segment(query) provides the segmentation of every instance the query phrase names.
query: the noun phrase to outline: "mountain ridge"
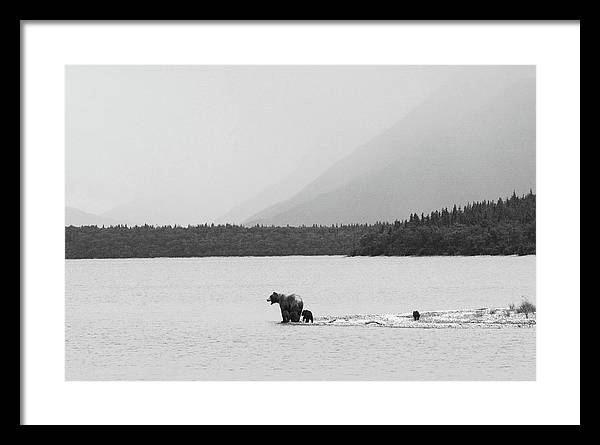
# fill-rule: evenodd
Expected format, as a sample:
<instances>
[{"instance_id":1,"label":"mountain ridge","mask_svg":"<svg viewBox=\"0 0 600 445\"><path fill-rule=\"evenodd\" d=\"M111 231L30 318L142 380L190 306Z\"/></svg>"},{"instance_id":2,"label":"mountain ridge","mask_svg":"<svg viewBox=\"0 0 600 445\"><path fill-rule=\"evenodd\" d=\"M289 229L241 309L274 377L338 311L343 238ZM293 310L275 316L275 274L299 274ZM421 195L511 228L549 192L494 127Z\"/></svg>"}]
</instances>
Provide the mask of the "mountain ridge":
<instances>
[{"instance_id":1,"label":"mountain ridge","mask_svg":"<svg viewBox=\"0 0 600 445\"><path fill-rule=\"evenodd\" d=\"M95 225L100 227L104 225L109 226L114 226L120 224L118 220L104 216L86 212L74 207L66 206L65 209L65 226L91 226Z\"/></svg>"},{"instance_id":2,"label":"mountain ridge","mask_svg":"<svg viewBox=\"0 0 600 445\"><path fill-rule=\"evenodd\" d=\"M535 187L535 77L503 75L497 76L475 74L450 81L397 123L331 166L328 170L291 198L264 209L245 221L245 224L301 225L384 221L404 218L410 210L429 211L446 202L461 202L481 199L491 196L504 196L514 190L522 192Z\"/></svg>"}]
</instances>

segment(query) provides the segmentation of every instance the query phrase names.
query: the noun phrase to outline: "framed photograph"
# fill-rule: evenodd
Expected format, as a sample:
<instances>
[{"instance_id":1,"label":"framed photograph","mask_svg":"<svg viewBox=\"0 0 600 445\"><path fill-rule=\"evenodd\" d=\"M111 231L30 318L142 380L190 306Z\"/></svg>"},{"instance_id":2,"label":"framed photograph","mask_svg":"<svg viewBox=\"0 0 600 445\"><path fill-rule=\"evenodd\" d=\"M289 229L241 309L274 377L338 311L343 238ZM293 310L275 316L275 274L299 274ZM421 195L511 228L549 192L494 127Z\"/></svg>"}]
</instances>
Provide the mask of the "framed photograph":
<instances>
[{"instance_id":1,"label":"framed photograph","mask_svg":"<svg viewBox=\"0 0 600 445\"><path fill-rule=\"evenodd\" d=\"M579 242L580 24L576 22L381 22L180 22L22 22L22 67L25 290L22 297L22 424L580 424ZM569 202L568 229L555 204Z\"/></svg>"}]
</instances>

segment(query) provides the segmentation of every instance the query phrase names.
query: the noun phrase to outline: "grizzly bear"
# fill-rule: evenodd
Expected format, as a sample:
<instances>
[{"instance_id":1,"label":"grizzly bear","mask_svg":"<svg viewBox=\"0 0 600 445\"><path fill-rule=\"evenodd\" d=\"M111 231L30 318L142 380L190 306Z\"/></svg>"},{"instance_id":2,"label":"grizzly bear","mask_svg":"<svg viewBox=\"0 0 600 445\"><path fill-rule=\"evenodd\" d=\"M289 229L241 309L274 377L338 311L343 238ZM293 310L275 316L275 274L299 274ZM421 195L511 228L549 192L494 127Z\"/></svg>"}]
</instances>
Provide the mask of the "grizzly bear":
<instances>
[{"instance_id":1,"label":"grizzly bear","mask_svg":"<svg viewBox=\"0 0 600 445\"><path fill-rule=\"evenodd\" d=\"M307 310L303 310L302 313L303 322L306 323L311 322L309 323L313 323L313 315L311 311Z\"/></svg>"},{"instance_id":2,"label":"grizzly bear","mask_svg":"<svg viewBox=\"0 0 600 445\"><path fill-rule=\"evenodd\" d=\"M415 321L418 321L420 317L420 313L417 311L413 311L413 317Z\"/></svg>"},{"instance_id":3,"label":"grizzly bear","mask_svg":"<svg viewBox=\"0 0 600 445\"><path fill-rule=\"evenodd\" d=\"M273 292L267 300L270 304L279 303L281 311L283 323L294 322L299 322L303 307L303 301L301 297L295 294L286 295L284 294Z\"/></svg>"}]
</instances>

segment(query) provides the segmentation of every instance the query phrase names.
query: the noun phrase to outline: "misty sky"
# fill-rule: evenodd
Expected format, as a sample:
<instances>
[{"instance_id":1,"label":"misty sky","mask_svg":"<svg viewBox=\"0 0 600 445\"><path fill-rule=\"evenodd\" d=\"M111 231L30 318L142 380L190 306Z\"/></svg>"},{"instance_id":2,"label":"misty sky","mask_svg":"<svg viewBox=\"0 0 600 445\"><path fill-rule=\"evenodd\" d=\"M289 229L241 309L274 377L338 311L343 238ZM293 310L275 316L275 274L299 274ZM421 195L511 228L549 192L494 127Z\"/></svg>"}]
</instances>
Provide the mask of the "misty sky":
<instances>
[{"instance_id":1,"label":"misty sky","mask_svg":"<svg viewBox=\"0 0 600 445\"><path fill-rule=\"evenodd\" d=\"M270 188L277 190L280 200L293 195L334 163L399 120L443 83L452 74L465 67L355 66L67 66L66 74L66 205L98 214L120 208L137 208L149 224L194 224L214 221L234 207Z\"/></svg>"}]
</instances>

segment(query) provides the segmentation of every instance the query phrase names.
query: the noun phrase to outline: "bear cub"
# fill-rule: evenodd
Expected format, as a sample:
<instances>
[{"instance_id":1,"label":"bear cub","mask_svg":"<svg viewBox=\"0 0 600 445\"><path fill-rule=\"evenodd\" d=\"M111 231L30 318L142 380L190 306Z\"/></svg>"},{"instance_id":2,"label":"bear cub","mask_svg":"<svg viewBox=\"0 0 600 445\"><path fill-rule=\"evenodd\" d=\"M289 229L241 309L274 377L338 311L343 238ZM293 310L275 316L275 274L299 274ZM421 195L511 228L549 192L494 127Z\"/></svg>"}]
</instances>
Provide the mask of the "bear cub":
<instances>
[{"instance_id":1,"label":"bear cub","mask_svg":"<svg viewBox=\"0 0 600 445\"><path fill-rule=\"evenodd\" d=\"M311 311L307 310L303 310L302 313L302 318L304 323L308 323L310 321L312 324L313 322L313 315Z\"/></svg>"}]
</instances>

